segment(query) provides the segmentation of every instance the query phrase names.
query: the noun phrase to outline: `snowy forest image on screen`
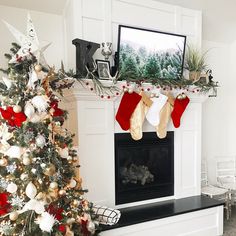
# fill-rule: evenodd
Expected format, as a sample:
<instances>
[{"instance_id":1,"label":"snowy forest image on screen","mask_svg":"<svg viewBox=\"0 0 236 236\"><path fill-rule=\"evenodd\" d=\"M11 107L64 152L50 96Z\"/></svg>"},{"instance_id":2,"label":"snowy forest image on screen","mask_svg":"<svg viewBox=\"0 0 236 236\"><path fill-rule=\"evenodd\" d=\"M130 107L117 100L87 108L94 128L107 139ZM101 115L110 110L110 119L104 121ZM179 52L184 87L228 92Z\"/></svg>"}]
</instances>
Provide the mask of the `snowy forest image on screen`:
<instances>
[{"instance_id":1,"label":"snowy forest image on screen","mask_svg":"<svg viewBox=\"0 0 236 236\"><path fill-rule=\"evenodd\" d=\"M177 79L181 78L182 74L185 43L186 37L184 36L159 32L124 26L119 26L119 68L121 79L127 79L127 77L135 79L136 78L147 78L170 79Z\"/></svg>"}]
</instances>

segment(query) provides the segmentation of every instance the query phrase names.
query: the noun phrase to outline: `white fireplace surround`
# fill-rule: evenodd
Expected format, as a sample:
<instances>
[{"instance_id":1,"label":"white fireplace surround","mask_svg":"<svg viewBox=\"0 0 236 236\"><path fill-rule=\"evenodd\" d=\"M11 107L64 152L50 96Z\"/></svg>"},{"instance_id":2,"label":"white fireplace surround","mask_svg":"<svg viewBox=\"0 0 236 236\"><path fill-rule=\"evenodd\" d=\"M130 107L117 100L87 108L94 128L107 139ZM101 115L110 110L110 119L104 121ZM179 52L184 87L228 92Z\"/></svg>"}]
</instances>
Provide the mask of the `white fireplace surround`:
<instances>
[{"instance_id":1,"label":"white fireplace surround","mask_svg":"<svg viewBox=\"0 0 236 236\"><path fill-rule=\"evenodd\" d=\"M83 186L89 189L87 196L90 200L98 204L105 205L117 208L115 204L115 188L114 147L114 133L122 133L124 132L116 121L115 116L117 110L120 102L121 96L114 100L102 99L89 90L77 83L71 94L66 94L65 99L66 103L66 107L69 111L70 117L67 125L69 129L77 132L79 143L79 151L81 170L81 175L83 178ZM205 95L189 93L190 102L181 119L181 126L177 129L174 128L171 121L169 122L168 131L174 131L174 196L172 197L155 199L147 201L130 204L126 204L121 206L130 206L149 202L165 200L173 198L175 199L198 195L200 194L201 142L201 130L202 108L202 103L206 100L207 96ZM143 132L149 132L156 130L145 120L143 127ZM178 94L177 90L173 93Z\"/></svg>"}]
</instances>

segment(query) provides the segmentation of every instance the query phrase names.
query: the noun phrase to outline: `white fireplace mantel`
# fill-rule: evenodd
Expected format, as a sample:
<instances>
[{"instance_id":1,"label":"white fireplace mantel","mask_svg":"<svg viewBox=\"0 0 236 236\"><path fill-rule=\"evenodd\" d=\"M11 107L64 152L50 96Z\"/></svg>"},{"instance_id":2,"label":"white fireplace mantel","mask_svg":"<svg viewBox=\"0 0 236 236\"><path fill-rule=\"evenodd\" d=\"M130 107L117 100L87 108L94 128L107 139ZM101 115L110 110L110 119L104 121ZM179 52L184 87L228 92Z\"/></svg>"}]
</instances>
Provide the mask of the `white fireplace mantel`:
<instances>
[{"instance_id":1,"label":"white fireplace mantel","mask_svg":"<svg viewBox=\"0 0 236 236\"><path fill-rule=\"evenodd\" d=\"M78 83L76 83L75 87L69 92L65 94L65 105L70 114L69 123L67 123L68 128L77 134L79 142L79 153L81 168L81 175L83 179L83 186L89 190L87 197L92 201L98 204L106 205L117 208L115 203L114 144L114 133L126 132L121 129L119 125L115 120L115 116L121 97L120 96L115 99L102 99L92 91ZM190 102L181 119L181 126L177 129L173 127L172 122L169 123L168 130L174 132L174 169L175 173L174 190L174 197L154 199L151 202L165 200L172 198L176 199L186 197L200 195L200 187L201 147L201 130L202 108L202 103L207 99L208 95L189 93ZM155 131L154 128L145 121L143 127L143 132ZM126 205L121 206L129 206L149 202L151 200ZM176 90L172 92L176 95L182 91Z\"/></svg>"}]
</instances>

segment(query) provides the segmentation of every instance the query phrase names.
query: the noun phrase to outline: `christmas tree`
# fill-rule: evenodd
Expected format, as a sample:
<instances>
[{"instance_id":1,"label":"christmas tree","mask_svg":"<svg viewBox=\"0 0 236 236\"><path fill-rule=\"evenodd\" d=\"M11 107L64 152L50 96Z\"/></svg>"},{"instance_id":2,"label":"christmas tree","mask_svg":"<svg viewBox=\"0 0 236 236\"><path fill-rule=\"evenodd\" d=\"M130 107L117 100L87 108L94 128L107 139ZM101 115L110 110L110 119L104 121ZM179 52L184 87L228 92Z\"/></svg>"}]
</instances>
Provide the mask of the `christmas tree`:
<instances>
[{"instance_id":1,"label":"christmas tree","mask_svg":"<svg viewBox=\"0 0 236 236\"><path fill-rule=\"evenodd\" d=\"M0 84L0 203L0 235L58 235L71 235L88 236L94 234L97 226L92 209L92 204L82 197L85 191L81 188L81 180L78 174L78 163L76 151L73 147L73 135L62 126L67 117L67 112L60 108L59 104L63 89L72 87L74 80L69 78L69 74L65 72L63 68L56 72L54 68L47 66L42 53L48 45L40 47L37 36L30 17L28 17L26 35L22 34L12 26L6 23L9 29L17 39L20 45L13 43L9 54L4 54L8 60L8 68L0 71L5 73Z\"/></svg>"}]
</instances>

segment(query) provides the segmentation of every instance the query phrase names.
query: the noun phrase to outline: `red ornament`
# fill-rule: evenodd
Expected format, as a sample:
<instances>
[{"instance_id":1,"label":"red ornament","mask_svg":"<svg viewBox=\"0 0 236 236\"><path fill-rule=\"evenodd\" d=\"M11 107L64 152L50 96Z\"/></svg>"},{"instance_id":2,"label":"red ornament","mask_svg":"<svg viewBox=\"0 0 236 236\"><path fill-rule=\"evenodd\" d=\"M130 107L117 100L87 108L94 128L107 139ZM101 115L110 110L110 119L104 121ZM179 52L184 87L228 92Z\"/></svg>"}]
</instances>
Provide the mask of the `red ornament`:
<instances>
[{"instance_id":1,"label":"red ornament","mask_svg":"<svg viewBox=\"0 0 236 236\"><path fill-rule=\"evenodd\" d=\"M4 215L8 213L11 207L11 206L8 201L8 198L9 194L7 193L0 193L0 216Z\"/></svg>"},{"instance_id":2,"label":"red ornament","mask_svg":"<svg viewBox=\"0 0 236 236\"><path fill-rule=\"evenodd\" d=\"M58 226L58 230L63 233L67 232L66 231L66 226L62 224Z\"/></svg>"},{"instance_id":3,"label":"red ornament","mask_svg":"<svg viewBox=\"0 0 236 236\"><path fill-rule=\"evenodd\" d=\"M13 111L13 107L7 107L5 111L3 108L0 108L0 112L1 112L3 118L9 122L7 123L11 126L16 126L20 127L21 125L27 118L23 112L20 112L16 113Z\"/></svg>"}]
</instances>

